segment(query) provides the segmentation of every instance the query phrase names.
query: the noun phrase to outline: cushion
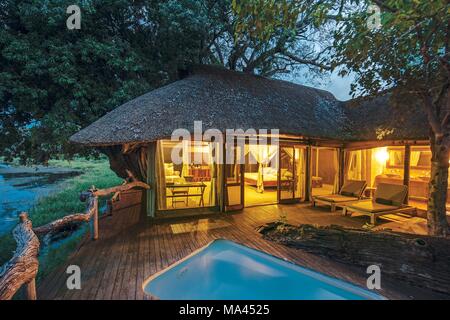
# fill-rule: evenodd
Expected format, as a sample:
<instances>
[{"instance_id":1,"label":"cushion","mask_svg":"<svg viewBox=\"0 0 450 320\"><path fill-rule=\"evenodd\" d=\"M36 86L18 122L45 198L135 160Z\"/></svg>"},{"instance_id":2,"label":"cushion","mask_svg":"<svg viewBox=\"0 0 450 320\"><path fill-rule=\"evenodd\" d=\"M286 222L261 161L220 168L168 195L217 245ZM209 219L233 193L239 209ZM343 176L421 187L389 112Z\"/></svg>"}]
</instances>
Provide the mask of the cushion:
<instances>
[{"instance_id":1,"label":"cushion","mask_svg":"<svg viewBox=\"0 0 450 320\"><path fill-rule=\"evenodd\" d=\"M342 202L355 201L359 199L356 197L345 196L343 195L337 194L333 194L331 195L317 196L315 197L316 199L324 201L337 203Z\"/></svg>"},{"instance_id":2,"label":"cushion","mask_svg":"<svg viewBox=\"0 0 450 320\"><path fill-rule=\"evenodd\" d=\"M408 190L407 186L403 185L392 184L384 183L379 183L375 192L374 198L377 199L377 198L381 199L390 200L392 201L392 205L402 205L404 202Z\"/></svg>"},{"instance_id":3,"label":"cushion","mask_svg":"<svg viewBox=\"0 0 450 320\"><path fill-rule=\"evenodd\" d=\"M388 199L378 198L376 198L375 201L377 203L388 205L393 205L393 201Z\"/></svg>"},{"instance_id":4,"label":"cushion","mask_svg":"<svg viewBox=\"0 0 450 320\"><path fill-rule=\"evenodd\" d=\"M354 193L345 191L341 191L341 192L340 194L344 196L351 197L355 196Z\"/></svg>"},{"instance_id":5,"label":"cushion","mask_svg":"<svg viewBox=\"0 0 450 320\"><path fill-rule=\"evenodd\" d=\"M364 180L348 180L342 187L340 193L344 195L349 195L359 197L363 191L363 190L366 186L366 181Z\"/></svg>"},{"instance_id":6,"label":"cushion","mask_svg":"<svg viewBox=\"0 0 450 320\"><path fill-rule=\"evenodd\" d=\"M355 209L359 211L371 213L375 213L379 212L388 211L394 210L399 208L399 206L387 205L374 202L371 200L365 200L363 201L359 201L351 204L347 206L350 210Z\"/></svg>"}]
</instances>

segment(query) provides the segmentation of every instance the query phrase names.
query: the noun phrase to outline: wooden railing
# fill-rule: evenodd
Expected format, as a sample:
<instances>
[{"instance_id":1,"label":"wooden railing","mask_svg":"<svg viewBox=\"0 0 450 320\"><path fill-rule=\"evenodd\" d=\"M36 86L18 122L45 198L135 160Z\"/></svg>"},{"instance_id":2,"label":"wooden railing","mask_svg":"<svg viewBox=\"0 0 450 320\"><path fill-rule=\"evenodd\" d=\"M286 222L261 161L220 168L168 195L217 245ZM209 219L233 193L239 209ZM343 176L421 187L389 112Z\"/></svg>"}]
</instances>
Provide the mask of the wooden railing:
<instances>
[{"instance_id":1,"label":"wooden railing","mask_svg":"<svg viewBox=\"0 0 450 320\"><path fill-rule=\"evenodd\" d=\"M19 224L13 229L13 236L17 244L13 257L0 268L0 300L10 300L22 286L26 284L26 298L32 300L36 300L36 277L39 265L38 258L40 243L38 236L43 237L58 233L69 225L84 222L90 222L90 237L94 240L98 240L98 221L99 217L98 206L98 197L113 194L113 199L117 199L121 192L137 187L145 189L150 189L148 185L135 179L130 174L130 180L121 185L115 187L99 190L93 186L87 191L81 193L80 200L87 203L85 213L72 214L44 225L36 228L32 228L32 223L26 212L22 212L19 216Z\"/></svg>"}]
</instances>

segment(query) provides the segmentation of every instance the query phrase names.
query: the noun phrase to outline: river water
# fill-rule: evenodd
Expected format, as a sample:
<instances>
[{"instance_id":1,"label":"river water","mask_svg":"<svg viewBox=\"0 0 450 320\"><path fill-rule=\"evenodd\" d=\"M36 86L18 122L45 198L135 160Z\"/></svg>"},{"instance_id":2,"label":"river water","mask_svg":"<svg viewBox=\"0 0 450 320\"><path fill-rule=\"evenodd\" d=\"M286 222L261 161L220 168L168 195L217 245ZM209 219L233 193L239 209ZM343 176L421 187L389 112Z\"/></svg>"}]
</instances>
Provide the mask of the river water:
<instances>
[{"instance_id":1,"label":"river water","mask_svg":"<svg viewBox=\"0 0 450 320\"><path fill-rule=\"evenodd\" d=\"M63 168L56 168L39 166L29 167L12 166L4 163L0 163L0 234L8 232L17 224L18 218L18 214L22 211L29 211L35 205L39 198L47 195L55 191L59 183L66 179L80 174L81 172Z\"/></svg>"}]
</instances>

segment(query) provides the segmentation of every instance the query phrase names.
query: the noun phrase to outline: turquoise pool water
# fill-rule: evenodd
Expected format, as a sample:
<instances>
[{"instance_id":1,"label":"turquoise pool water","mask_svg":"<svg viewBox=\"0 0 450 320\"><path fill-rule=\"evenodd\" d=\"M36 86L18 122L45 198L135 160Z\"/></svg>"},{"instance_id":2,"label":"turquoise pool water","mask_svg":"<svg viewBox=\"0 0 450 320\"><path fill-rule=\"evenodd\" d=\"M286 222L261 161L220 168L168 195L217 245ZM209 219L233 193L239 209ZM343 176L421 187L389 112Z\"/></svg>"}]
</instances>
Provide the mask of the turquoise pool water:
<instances>
[{"instance_id":1,"label":"turquoise pool water","mask_svg":"<svg viewBox=\"0 0 450 320\"><path fill-rule=\"evenodd\" d=\"M166 299L183 300L187 299L198 300L242 300L246 299L265 300L333 300L342 299L349 300L384 299L381 295L303 267L298 266L267 254L227 240L219 240L214 241L204 248L153 276L143 283L144 292L160 299Z\"/></svg>"}]
</instances>

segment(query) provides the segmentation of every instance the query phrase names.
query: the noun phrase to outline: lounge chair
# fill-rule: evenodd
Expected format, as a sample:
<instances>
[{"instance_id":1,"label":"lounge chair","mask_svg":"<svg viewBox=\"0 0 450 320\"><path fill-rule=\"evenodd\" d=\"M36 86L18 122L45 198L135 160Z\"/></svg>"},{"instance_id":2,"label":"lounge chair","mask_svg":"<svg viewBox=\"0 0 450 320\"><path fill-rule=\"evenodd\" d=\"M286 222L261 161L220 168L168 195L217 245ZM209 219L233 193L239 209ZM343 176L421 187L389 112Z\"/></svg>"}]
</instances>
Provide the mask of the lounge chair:
<instances>
[{"instance_id":1,"label":"lounge chair","mask_svg":"<svg viewBox=\"0 0 450 320\"><path fill-rule=\"evenodd\" d=\"M408 192L408 187L404 185L389 184L385 183L380 183L377 187L373 199L359 201L346 205L343 210L344 217L349 212L355 212L361 214L370 216L370 221L375 226L377 217L384 215L396 213L412 211L415 208L404 204L404 202Z\"/></svg>"},{"instance_id":2,"label":"lounge chair","mask_svg":"<svg viewBox=\"0 0 450 320\"><path fill-rule=\"evenodd\" d=\"M343 186L338 194L323 195L319 196L314 196L312 205L321 204L329 205L331 207L331 211L334 212L337 207L343 207L350 203L355 202L360 200L364 190L366 186L366 181L362 180L348 180Z\"/></svg>"}]
</instances>

